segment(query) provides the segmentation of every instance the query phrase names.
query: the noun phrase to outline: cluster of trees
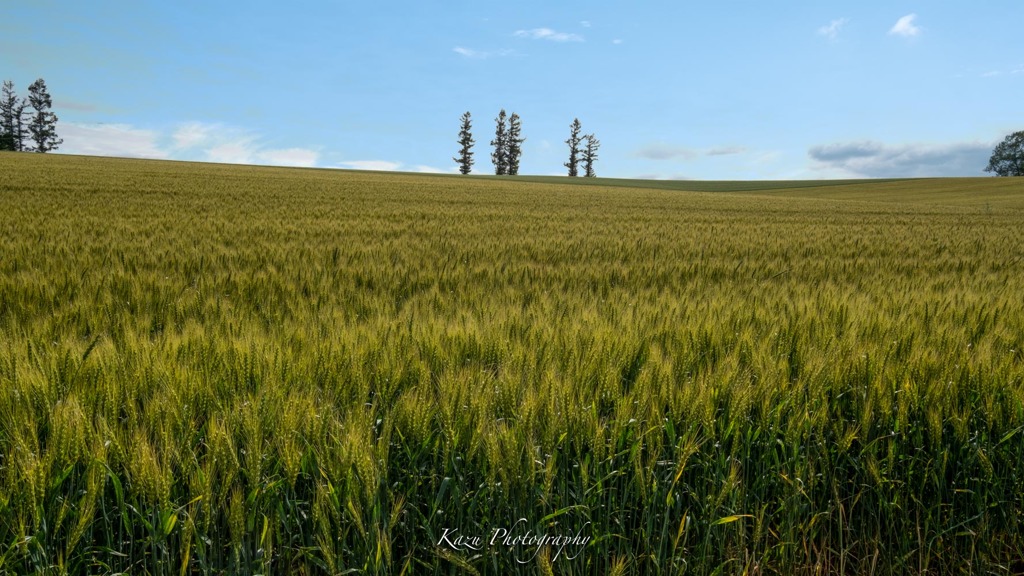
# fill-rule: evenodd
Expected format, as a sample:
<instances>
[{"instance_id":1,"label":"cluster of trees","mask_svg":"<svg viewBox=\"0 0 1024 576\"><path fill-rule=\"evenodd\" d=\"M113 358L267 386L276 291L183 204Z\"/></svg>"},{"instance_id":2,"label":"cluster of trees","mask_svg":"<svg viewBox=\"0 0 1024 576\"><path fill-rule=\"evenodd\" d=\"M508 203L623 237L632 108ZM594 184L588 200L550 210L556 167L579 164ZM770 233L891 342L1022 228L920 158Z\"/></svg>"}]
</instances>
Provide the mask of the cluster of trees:
<instances>
[{"instance_id":1,"label":"cluster of trees","mask_svg":"<svg viewBox=\"0 0 1024 576\"><path fill-rule=\"evenodd\" d=\"M491 156L496 175L518 175L522 151L522 144L526 141L521 135L521 118L515 112L508 116L503 108L496 119L495 138L490 142L493 149ZM592 134L581 136L581 126L578 119L574 119L571 129L570 139L565 142L570 146L570 159L565 165L569 170L569 176L575 177L579 175L579 166L582 162L586 177L595 177L594 164L598 157L597 153L600 143ZM475 142L472 133L472 120L471 113L467 111L462 115L458 140L460 147L458 155L452 158L458 165L461 174L470 174L474 162L472 149Z\"/></svg>"},{"instance_id":2,"label":"cluster of trees","mask_svg":"<svg viewBox=\"0 0 1024 576\"><path fill-rule=\"evenodd\" d=\"M493 149L491 156L496 175L518 175L520 161L522 153L522 145L526 138L521 138L521 118L514 112L508 117L503 108L496 119L496 125L495 138L491 142Z\"/></svg>"},{"instance_id":3,"label":"cluster of trees","mask_svg":"<svg viewBox=\"0 0 1024 576\"><path fill-rule=\"evenodd\" d=\"M570 136L566 143L570 149L569 160L563 165L568 168L568 176L576 178L579 174L579 163L583 164L585 177L595 177L594 164L598 157L597 153L600 143L592 133L581 137L582 127L577 117L570 127ZM585 139L585 146L580 147Z\"/></svg>"},{"instance_id":4,"label":"cluster of trees","mask_svg":"<svg viewBox=\"0 0 1024 576\"><path fill-rule=\"evenodd\" d=\"M519 115L513 112L509 117L503 108L496 119L496 125L495 138L491 142L493 149L491 156L496 175L518 175L522 150L522 145L525 139L521 137L522 124ZM467 111L462 115L458 142L461 146L458 155L452 159L458 164L461 174L470 174L474 161L472 148L475 143L471 133L472 127L471 113Z\"/></svg>"},{"instance_id":5,"label":"cluster of trees","mask_svg":"<svg viewBox=\"0 0 1024 576\"><path fill-rule=\"evenodd\" d=\"M41 77L29 86L28 96L19 98L15 91L13 81L4 81L0 93L0 150L38 152L43 153L55 150L64 142L57 136L56 127L58 117L51 111L52 101L44 81Z\"/></svg>"}]
</instances>

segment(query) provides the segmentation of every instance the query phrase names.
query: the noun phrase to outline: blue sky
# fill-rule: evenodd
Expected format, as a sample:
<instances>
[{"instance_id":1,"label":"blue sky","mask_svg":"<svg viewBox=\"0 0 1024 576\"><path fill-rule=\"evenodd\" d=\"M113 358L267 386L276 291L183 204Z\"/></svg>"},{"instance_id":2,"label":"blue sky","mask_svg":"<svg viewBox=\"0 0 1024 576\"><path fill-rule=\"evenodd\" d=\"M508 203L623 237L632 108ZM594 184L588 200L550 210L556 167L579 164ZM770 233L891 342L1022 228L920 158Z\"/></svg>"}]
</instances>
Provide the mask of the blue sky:
<instances>
[{"instance_id":1,"label":"blue sky","mask_svg":"<svg viewBox=\"0 0 1024 576\"><path fill-rule=\"evenodd\" d=\"M539 1L361 2L59 1L7 2L0 20L0 77L13 80L21 93L39 76L46 80L60 118L61 152L243 163L452 172L460 114L473 113L477 173L493 173L488 147L499 108L521 115L525 142L521 173L563 174L569 125L576 117L603 142L596 168L599 176L695 179L753 179L981 175L993 145L1012 131L1024 129L1024 41L1019 40L1024 4L1018 0L967 1L751 1L705 2Z\"/></svg>"}]
</instances>

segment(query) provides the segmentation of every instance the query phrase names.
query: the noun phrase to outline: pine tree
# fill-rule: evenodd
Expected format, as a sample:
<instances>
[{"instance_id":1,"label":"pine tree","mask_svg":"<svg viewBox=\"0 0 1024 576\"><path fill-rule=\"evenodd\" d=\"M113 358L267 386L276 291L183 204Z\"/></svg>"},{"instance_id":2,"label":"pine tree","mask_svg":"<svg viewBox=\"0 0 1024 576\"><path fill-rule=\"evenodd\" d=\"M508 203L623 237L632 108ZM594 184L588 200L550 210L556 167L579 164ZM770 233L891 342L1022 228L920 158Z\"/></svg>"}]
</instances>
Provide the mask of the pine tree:
<instances>
[{"instance_id":1,"label":"pine tree","mask_svg":"<svg viewBox=\"0 0 1024 576\"><path fill-rule=\"evenodd\" d=\"M522 150L522 145L526 138L520 138L521 132L521 120L517 113L512 113L509 119L509 129L507 137L508 147L508 175L518 175Z\"/></svg>"},{"instance_id":2,"label":"pine tree","mask_svg":"<svg viewBox=\"0 0 1024 576\"><path fill-rule=\"evenodd\" d=\"M585 135L586 145L582 153L582 159L584 166L586 177L595 177L594 164L598 157L597 151L600 146L600 141L592 134L590 134L586 136Z\"/></svg>"},{"instance_id":3,"label":"pine tree","mask_svg":"<svg viewBox=\"0 0 1024 576\"><path fill-rule=\"evenodd\" d=\"M504 175L508 174L509 163L508 162L508 149L509 145L508 136L506 111L503 108L496 119L496 126L495 139L490 142L494 149L491 156L495 169L495 175Z\"/></svg>"},{"instance_id":4,"label":"pine tree","mask_svg":"<svg viewBox=\"0 0 1024 576\"><path fill-rule=\"evenodd\" d=\"M23 97L19 102L15 108L15 127L14 140L15 150L20 151L33 151L33 149L25 145L28 134L25 124L26 110L28 103Z\"/></svg>"},{"instance_id":5,"label":"pine tree","mask_svg":"<svg viewBox=\"0 0 1024 576\"><path fill-rule=\"evenodd\" d=\"M569 145L570 151L569 161L563 165L568 168L568 175L571 177L578 177L578 168L580 151L581 136L580 138L581 125L577 117L573 122L571 126L571 133L569 139L564 142Z\"/></svg>"},{"instance_id":6,"label":"pine tree","mask_svg":"<svg viewBox=\"0 0 1024 576\"><path fill-rule=\"evenodd\" d=\"M461 116L461 127L458 141L461 147L459 151L459 155L453 159L459 166L460 173L464 175L470 173L473 162L473 155L472 148L475 142L471 133L471 113L468 111Z\"/></svg>"},{"instance_id":7,"label":"pine tree","mask_svg":"<svg viewBox=\"0 0 1024 576\"><path fill-rule=\"evenodd\" d=\"M31 115L28 128L32 140L35 144L34 151L41 153L56 150L63 141L57 137L56 129L57 117L51 110L52 100L47 90L44 80L40 77L29 88L28 101L35 113Z\"/></svg>"},{"instance_id":8,"label":"pine tree","mask_svg":"<svg viewBox=\"0 0 1024 576\"><path fill-rule=\"evenodd\" d=\"M13 81L5 80L0 91L0 150L19 151L22 147L19 141L19 134L23 132L22 123L24 103L20 102L14 90Z\"/></svg>"}]
</instances>

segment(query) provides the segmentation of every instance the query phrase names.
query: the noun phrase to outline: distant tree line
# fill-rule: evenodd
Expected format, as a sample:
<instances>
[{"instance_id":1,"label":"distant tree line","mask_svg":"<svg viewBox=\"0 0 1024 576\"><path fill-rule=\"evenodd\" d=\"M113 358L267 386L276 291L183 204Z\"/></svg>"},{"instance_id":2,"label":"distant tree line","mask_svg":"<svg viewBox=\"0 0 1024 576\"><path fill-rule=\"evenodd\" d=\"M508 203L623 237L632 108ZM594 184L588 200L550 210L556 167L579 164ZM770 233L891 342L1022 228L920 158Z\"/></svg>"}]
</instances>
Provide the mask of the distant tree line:
<instances>
[{"instance_id":1,"label":"distant tree line","mask_svg":"<svg viewBox=\"0 0 1024 576\"><path fill-rule=\"evenodd\" d=\"M27 97L19 97L15 91L13 82L9 80L4 81L0 93L0 150L35 152L43 153L55 150L64 142L57 136L56 127L58 117L51 111L52 101L44 81L41 77L29 86Z\"/></svg>"},{"instance_id":2,"label":"distant tree line","mask_svg":"<svg viewBox=\"0 0 1024 576\"><path fill-rule=\"evenodd\" d=\"M495 169L495 175L518 175L522 153L522 144L526 141L521 135L522 125L520 116L514 112L509 116L503 108L496 118L495 138L490 143L493 148L491 159ZM568 175L574 177L579 175L579 164L583 165L585 176L595 177L594 164L598 157L597 153L600 143L592 133L581 137L581 124L576 118L570 128L570 138L566 142L570 147L569 161L564 164L569 170ZM460 148L457 156L453 157L459 168L461 174L470 174L474 162L472 149L475 142L472 133L472 120L471 113L467 111L462 115L458 140Z\"/></svg>"}]
</instances>

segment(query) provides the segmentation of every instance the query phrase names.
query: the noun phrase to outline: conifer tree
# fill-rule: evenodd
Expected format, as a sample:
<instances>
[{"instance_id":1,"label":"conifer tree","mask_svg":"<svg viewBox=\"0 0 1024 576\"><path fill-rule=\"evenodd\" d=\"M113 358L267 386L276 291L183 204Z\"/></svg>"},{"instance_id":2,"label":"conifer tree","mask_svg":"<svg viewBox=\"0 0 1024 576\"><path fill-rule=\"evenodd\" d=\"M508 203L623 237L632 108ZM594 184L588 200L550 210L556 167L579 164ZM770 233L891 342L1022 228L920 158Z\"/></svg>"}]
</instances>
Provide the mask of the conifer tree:
<instances>
[{"instance_id":1,"label":"conifer tree","mask_svg":"<svg viewBox=\"0 0 1024 576\"><path fill-rule=\"evenodd\" d=\"M526 138L521 138L521 120L518 114L512 113L509 119L509 128L507 137L508 147L508 169L507 173L510 175L518 175L522 150L522 145Z\"/></svg>"},{"instance_id":2,"label":"conifer tree","mask_svg":"<svg viewBox=\"0 0 1024 576\"><path fill-rule=\"evenodd\" d=\"M458 141L460 145L459 155L453 159L459 166L460 173L464 175L470 173L473 162L473 155L472 148L475 142L471 133L471 113L468 111L461 116L461 127Z\"/></svg>"},{"instance_id":3,"label":"conifer tree","mask_svg":"<svg viewBox=\"0 0 1024 576\"><path fill-rule=\"evenodd\" d=\"M30 118L28 129L31 139L35 143L34 151L41 153L56 150L63 141L57 137L56 129L57 117L51 110L52 100L48 92L44 80L40 77L29 88L28 102L34 112Z\"/></svg>"},{"instance_id":4,"label":"conifer tree","mask_svg":"<svg viewBox=\"0 0 1024 576\"><path fill-rule=\"evenodd\" d=\"M491 156L495 169L495 175L508 175L509 161L508 153L509 147L507 120L506 112L503 108L496 119L496 126L495 139L490 143L494 148Z\"/></svg>"},{"instance_id":5,"label":"conifer tree","mask_svg":"<svg viewBox=\"0 0 1024 576\"><path fill-rule=\"evenodd\" d=\"M571 126L571 133L569 139L564 142L569 145L570 151L569 161L563 165L568 168L568 175L571 177L578 177L578 171L579 157L581 152L580 147L581 139L580 135L581 129L581 125L577 117L573 122Z\"/></svg>"},{"instance_id":6,"label":"conifer tree","mask_svg":"<svg viewBox=\"0 0 1024 576\"><path fill-rule=\"evenodd\" d=\"M14 90L13 81L5 80L0 91L0 150L19 151L23 150L24 130L23 122L25 105L24 100L19 100Z\"/></svg>"},{"instance_id":7,"label":"conifer tree","mask_svg":"<svg viewBox=\"0 0 1024 576\"><path fill-rule=\"evenodd\" d=\"M595 177L594 164L598 157L597 151L600 146L600 141L592 134L585 136L586 144L582 153L582 160L586 177Z\"/></svg>"}]
</instances>

